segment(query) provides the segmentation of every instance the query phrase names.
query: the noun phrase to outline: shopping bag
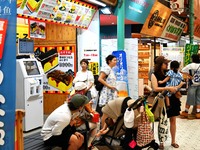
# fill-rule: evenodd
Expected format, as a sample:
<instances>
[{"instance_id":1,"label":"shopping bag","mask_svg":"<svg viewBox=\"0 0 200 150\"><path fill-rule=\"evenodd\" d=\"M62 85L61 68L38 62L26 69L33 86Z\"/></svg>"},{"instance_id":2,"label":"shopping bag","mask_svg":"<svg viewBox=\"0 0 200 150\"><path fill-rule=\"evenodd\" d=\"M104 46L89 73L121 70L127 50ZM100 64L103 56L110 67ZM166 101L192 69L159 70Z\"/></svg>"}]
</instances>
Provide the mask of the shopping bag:
<instances>
[{"instance_id":1,"label":"shopping bag","mask_svg":"<svg viewBox=\"0 0 200 150\"><path fill-rule=\"evenodd\" d=\"M146 114L146 112L142 112L141 115L142 115L141 118L141 122L139 122L138 127L138 129L136 141L138 146L142 147L148 144L153 140L154 140L154 134L152 129L151 128L149 120Z\"/></svg>"},{"instance_id":2,"label":"shopping bag","mask_svg":"<svg viewBox=\"0 0 200 150\"><path fill-rule=\"evenodd\" d=\"M150 122L154 122L154 115L148 107L147 103L146 105L145 103L145 107L146 115L147 115Z\"/></svg>"},{"instance_id":3,"label":"shopping bag","mask_svg":"<svg viewBox=\"0 0 200 150\"><path fill-rule=\"evenodd\" d=\"M161 143L165 142L167 140L168 134L168 121L166 109L165 104L162 110L162 111L158 125L158 138L160 142Z\"/></svg>"}]
</instances>

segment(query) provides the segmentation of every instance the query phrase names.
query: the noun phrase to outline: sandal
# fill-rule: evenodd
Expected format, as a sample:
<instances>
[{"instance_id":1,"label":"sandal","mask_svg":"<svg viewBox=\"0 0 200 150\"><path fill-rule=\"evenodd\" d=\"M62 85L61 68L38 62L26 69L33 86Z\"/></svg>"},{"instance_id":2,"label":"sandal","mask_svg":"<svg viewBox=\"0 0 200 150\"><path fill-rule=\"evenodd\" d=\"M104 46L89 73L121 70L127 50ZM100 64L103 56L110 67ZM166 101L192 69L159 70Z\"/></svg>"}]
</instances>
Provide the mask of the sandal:
<instances>
[{"instance_id":1,"label":"sandal","mask_svg":"<svg viewBox=\"0 0 200 150\"><path fill-rule=\"evenodd\" d=\"M173 146L175 148L179 148L179 145L176 143L172 143L171 146Z\"/></svg>"}]
</instances>

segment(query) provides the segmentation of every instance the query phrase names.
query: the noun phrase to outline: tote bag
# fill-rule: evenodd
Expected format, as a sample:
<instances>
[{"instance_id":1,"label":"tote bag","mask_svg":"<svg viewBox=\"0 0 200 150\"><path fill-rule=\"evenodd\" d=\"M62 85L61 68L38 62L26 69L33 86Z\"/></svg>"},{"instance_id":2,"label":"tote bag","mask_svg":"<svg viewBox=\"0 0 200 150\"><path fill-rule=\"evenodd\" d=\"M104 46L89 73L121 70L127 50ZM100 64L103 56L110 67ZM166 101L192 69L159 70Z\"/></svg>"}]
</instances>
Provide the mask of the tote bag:
<instances>
[{"instance_id":1,"label":"tote bag","mask_svg":"<svg viewBox=\"0 0 200 150\"><path fill-rule=\"evenodd\" d=\"M146 112L141 113L142 117L141 115L141 121L138 125L138 129L136 141L138 146L141 147L142 147L148 144L153 140L154 140L154 134L152 129L151 128L149 120L146 114Z\"/></svg>"}]
</instances>

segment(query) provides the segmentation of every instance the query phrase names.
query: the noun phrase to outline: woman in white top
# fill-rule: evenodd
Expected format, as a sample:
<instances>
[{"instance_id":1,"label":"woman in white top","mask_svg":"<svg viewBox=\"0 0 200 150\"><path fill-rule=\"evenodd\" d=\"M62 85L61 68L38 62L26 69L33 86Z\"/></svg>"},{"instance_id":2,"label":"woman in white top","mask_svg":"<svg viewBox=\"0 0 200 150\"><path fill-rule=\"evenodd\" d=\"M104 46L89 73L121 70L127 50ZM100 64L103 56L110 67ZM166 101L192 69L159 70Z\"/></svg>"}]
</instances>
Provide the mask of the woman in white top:
<instances>
[{"instance_id":1,"label":"woman in white top","mask_svg":"<svg viewBox=\"0 0 200 150\"><path fill-rule=\"evenodd\" d=\"M87 94L88 97L91 101L91 99L95 99L97 95L97 92L94 86L93 87L94 83L94 77L92 72L88 70L88 67L89 63L87 59L82 59L80 62L81 67L82 69L76 73L76 76L73 81L74 84L78 82L85 82L87 86L87 91L91 93L92 94Z\"/></svg>"},{"instance_id":2,"label":"woman in white top","mask_svg":"<svg viewBox=\"0 0 200 150\"><path fill-rule=\"evenodd\" d=\"M107 66L106 66L102 68L99 76L98 81L102 83L104 86L100 94L99 102L99 106L102 107L108 103L109 101L117 98L116 80L116 77L112 69L115 65L116 66L117 61L116 57L112 55L108 55L106 58L106 60Z\"/></svg>"}]
</instances>

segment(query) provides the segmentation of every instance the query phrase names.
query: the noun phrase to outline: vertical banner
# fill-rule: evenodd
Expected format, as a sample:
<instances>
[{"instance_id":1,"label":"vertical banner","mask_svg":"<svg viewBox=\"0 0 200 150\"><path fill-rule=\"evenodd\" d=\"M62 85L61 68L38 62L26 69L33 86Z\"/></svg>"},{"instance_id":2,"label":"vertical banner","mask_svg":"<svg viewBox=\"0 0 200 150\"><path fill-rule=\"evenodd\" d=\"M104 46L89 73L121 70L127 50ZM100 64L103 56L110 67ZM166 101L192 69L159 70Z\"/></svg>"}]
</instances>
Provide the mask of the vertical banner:
<instances>
[{"instance_id":1,"label":"vertical banner","mask_svg":"<svg viewBox=\"0 0 200 150\"><path fill-rule=\"evenodd\" d=\"M16 36L16 1L8 0L0 0L0 56L0 108L0 149L3 150L14 150L14 146L15 132L15 111L16 89Z\"/></svg>"},{"instance_id":2,"label":"vertical banner","mask_svg":"<svg viewBox=\"0 0 200 150\"><path fill-rule=\"evenodd\" d=\"M186 44L185 49L184 65L184 66L190 63L191 63L191 57L193 54L197 54L198 53L199 47L198 45Z\"/></svg>"},{"instance_id":3,"label":"vertical banner","mask_svg":"<svg viewBox=\"0 0 200 150\"><path fill-rule=\"evenodd\" d=\"M125 51L113 51L112 53L115 57L116 55L117 60L117 64L116 65L113 69L115 73L117 80L117 87L116 87L118 91L118 96L121 97L127 97L128 95L128 83L127 66L127 62L126 55Z\"/></svg>"}]
</instances>

